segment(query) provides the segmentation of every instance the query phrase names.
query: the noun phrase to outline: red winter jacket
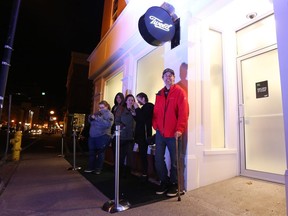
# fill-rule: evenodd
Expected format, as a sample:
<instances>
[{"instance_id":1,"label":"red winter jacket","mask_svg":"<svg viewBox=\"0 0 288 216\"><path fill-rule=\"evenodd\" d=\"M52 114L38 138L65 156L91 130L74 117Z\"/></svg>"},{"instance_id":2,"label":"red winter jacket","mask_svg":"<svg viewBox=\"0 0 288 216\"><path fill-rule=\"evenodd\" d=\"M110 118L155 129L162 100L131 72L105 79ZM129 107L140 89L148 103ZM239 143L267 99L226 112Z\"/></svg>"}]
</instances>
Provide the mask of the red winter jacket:
<instances>
[{"instance_id":1,"label":"red winter jacket","mask_svg":"<svg viewBox=\"0 0 288 216\"><path fill-rule=\"evenodd\" d=\"M163 137L174 137L176 131L184 132L187 126L188 116L189 111L187 97L185 92L180 86L176 85L171 85L167 98L165 98L164 89L165 87L160 90L156 95L156 99L155 103L153 116L153 120L152 124L154 129L159 131Z\"/></svg>"}]
</instances>

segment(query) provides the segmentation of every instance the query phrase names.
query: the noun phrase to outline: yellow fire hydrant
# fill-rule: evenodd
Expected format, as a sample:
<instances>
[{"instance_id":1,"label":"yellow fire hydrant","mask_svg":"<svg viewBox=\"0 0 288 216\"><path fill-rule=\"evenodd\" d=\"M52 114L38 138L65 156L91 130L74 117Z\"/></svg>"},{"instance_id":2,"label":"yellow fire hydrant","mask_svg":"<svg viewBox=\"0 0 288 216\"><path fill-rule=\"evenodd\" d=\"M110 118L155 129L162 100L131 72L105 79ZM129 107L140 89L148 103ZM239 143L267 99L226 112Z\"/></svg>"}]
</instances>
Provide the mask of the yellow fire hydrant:
<instances>
[{"instance_id":1,"label":"yellow fire hydrant","mask_svg":"<svg viewBox=\"0 0 288 216\"><path fill-rule=\"evenodd\" d=\"M22 136L22 132L20 131L16 131L15 135L14 133L14 138L12 139L10 139L10 144L14 145L13 146L12 151L12 160L15 161L19 161L20 157L21 146Z\"/></svg>"}]
</instances>

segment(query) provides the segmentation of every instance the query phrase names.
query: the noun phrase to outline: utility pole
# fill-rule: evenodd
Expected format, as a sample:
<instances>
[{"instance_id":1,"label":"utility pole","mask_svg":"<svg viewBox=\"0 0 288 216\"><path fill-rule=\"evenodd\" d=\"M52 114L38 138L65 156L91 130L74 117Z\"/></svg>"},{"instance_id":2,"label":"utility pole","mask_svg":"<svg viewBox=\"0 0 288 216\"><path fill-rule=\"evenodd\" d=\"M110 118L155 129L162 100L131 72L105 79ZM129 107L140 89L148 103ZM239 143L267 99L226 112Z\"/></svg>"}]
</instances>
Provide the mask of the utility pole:
<instances>
[{"instance_id":1,"label":"utility pole","mask_svg":"<svg viewBox=\"0 0 288 216\"><path fill-rule=\"evenodd\" d=\"M3 58L2 63L0 74L0 119L1 121L2 112L4 104L5 93L8 75L10 64L11 57L13 49L14 38L17 22L18 16L21 0L14 0L12 10L10 23L8 31L8 35L6 43L4 46Z\"/></svg>"}]
</instances>

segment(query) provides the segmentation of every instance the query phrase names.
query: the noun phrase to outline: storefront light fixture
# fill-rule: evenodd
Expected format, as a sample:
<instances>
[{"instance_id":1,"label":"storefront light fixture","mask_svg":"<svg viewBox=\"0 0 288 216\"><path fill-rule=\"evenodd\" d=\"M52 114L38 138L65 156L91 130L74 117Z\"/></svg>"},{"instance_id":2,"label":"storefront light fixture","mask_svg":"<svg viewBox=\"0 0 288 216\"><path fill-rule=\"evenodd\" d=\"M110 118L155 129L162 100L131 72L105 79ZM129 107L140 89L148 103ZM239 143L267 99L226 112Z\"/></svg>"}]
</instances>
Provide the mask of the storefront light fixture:
<instances>
[{"instance_id":1,"label":"storefront light fixture","mask_svg":"<svg viewBox=\"0 0 288 216\"><path fill-rule=\"evenodd\" d=\"M167 11L172 18L172 20L175 22L176 19L177 21L178 17L175 13L175 9L172 5L165 2L160 6L160 7Z\"/></svg>"},{"instance_id":2,"label":"storefront light fixture","mask_svg":"<svg viewBox=\"0 0 288 216\"><path fill-rule=\"evenodd\" d=\"M251 19L251 20L255 18L256 16L257 18L257 13L255 12L250 12L252 13L248 13L246 16L247 19Z\"/></svg>"}]
</instances>

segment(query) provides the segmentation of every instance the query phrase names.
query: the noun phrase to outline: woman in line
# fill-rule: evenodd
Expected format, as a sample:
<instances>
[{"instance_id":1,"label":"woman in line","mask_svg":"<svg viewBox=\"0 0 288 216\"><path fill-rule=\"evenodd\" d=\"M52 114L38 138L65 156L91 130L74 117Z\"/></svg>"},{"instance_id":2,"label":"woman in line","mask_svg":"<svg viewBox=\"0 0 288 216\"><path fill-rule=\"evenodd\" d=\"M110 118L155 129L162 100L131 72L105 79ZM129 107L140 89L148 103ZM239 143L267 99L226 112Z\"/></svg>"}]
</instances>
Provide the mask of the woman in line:
<instances>
[{"instance_id":1,"label":"woman in line","mask_svg":"<svg viewBox=\"0 0 288 216\"><path fill-rule=\"evenodd\" d=\"M114 117L116 113L118 108L123 105L124 101L124 97L123 93L119 92L115 95L114 102L114 104L111 110L111 111L114 115Z\"/></svg>"},{"instance_id":2,"label":"woman in line","mask_svg":"<svg viewBox=\"0 0 288 216\"><path fill-rule=\"evenodd\" d=\"M134 134L135 122L134 117L135 119L136 113L134 107L135 97L131 94L129 94L125 97L123 106L117 110L115 117L115 123L116 125L120 125L120 153L119 164L120 168L121 176L125 176L127 174L132 162L132 157L134 142ZM126 166L125 163L125 158L127 157L126 162Z\"/></svg>"},{"instance_id":3,"label":"woman in line","mask_svg":"<svg viewBox=\"0 0 288 216\"><path fill-rule=\"evenodd\" d=\"M89 116L88 120L90 124L89 137L88 141L89 151L89 162L88 169L85 170L86 173L91 173L100 174L102 169L105 157L105 153L106 147L110 144L111 138L111 128L114 121L114 117L111 111L110 112L110 107L109 103L103 100L99 104L99 111Z\"/></svg>"},{"instance_id":4,"label":"woman in line","mask_svg":"<svg viewBox=\"0 0 288 216\"><path fill-rule=\"evenodd\" d=\"M115 159L115 148L116 140L114 135L115 129L115 122L117 110L118 111L118 113L122 113L118 110L124 108L123 107L124 100L124 96L123 93L119 92L115 95L114 102L114 104L111 110L112 114L113 112L114 117L114 121L111 129L112 139L112 148L114 157Z\"/></svg>"}]
</instances>

